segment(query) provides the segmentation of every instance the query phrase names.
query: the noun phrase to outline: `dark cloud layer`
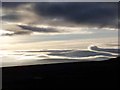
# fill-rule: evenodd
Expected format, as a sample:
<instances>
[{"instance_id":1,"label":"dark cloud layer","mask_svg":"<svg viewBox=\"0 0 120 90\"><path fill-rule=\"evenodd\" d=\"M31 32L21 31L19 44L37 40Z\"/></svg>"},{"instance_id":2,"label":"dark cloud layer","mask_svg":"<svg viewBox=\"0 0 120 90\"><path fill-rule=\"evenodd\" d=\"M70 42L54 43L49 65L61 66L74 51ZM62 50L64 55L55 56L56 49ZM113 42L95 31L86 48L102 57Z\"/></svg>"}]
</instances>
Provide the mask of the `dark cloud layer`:
<instances>
[{"instance_id":1,"label":"dark cloud layer","mask_svg":"<svg viewBox=\"0 0 120 90\"><path fill-rule=\"evenodd\" d=\"M65 3L39 3L35 5L35 9L38 14L51 18L56 18L61 17L69 21L76 22L74 23L85 25L101 27L107 26L112 27L116 27L117 23L117 11L118 13L117 9L118 7L117 8L117 3L92 3L94 2L90 3L80 3L82 2L78 3L79 2L75 3L67 3L63 2Z\"/></svg>"},{"instance_id":2,"label":"dark cloud layer","mask_svg":"<svg viewBox=\"0 0 120 90\"><path fill-rule=\"evenodd\" d=\"M76 25L84 25L90 27L96 27L100 28L104 27L113 28L117 28L118 22L118 3L116 2L58 2L39 2L35 3L35 2L30 3L24 2L5 2L1 5L3 5L3 8L11 9L16 10L17 7L22 8L21 4L22 5L25 5L32 4L32 7L33 11L29 11L34 13L39 16L38 20L40 19L41 21L41 15L46 21L47 19L51 20L55 19L60 18L64 19L63 23L64 22L66 21L66 25L68 24L67 22L71 23L70 22L75 24ZM19 20L19 14L15 14L16 13L4 16L3 15L3 19L11 20L12 21ZM37 17L32 17L35 18ZM31 19L32 21L32 18Z\"/></svg>"},{"instance_id":3,"label":"dark cloud layer","mask_svg":"<svg viewBox=\"0 0 120 90\"><path fill-rule=\"evenodd\" d=\"M26 2L2 2L2 7L5 8L9 8L7 9L11 8L15 8L14 9L19 6L25 4L29 4Z\"/></svg>"},{"instance_id":4,"label":"dark cloud layer","mask_svg":"<svg viewBox=\"0 0 120 90\"><path fill-rule=\"evenodd\" d=\"M52 33L56 32L60 32L59 31L53 28L49 28L37 27L30 26L22 25L18 25L19 27L25 30L34 31L34 32L38 32L51 33L52 31Z\"/></svg>"}]
</instances>

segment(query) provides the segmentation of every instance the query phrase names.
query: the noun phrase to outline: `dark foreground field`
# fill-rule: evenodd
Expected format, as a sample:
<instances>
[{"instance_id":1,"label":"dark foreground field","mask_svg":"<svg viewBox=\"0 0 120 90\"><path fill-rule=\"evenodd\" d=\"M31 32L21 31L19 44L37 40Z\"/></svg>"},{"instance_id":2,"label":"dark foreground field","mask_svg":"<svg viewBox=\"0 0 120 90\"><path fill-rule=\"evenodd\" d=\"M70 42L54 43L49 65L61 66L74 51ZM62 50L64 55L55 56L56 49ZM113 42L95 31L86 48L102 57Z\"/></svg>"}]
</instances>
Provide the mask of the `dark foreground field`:
<instances>
[{"instance_id":1,"label":"dark foreground field","mask_svg":"<svg viewBox=\"0 0 120 90\"><path fill-rule=\"evenodd\" d=\"M53 89L57 90L57 88L114 88L114 89L119 87L119 83L118 79L119 77L118 73L119 60L120 58L117 58L106 61L90 62L82 62L57 64L41 65L22 66L14 67L7 67L2 69L3 77L3 90L9 89L12 90L16 88L21 88L21 90L23 90L23 88L29 88L27 90L30 88L34 90L39 90L35 88L38 88L43 90L47 88L49 89Z\"/></svg>"}]
</instances>

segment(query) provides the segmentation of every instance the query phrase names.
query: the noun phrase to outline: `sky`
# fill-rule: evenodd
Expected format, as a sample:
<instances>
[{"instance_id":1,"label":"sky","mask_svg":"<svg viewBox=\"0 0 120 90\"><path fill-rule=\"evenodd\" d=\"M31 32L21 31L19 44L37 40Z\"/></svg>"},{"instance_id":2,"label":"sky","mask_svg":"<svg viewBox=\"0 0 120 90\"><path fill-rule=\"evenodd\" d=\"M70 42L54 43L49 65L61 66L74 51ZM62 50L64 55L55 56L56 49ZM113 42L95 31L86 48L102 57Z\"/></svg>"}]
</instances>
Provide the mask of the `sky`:
<instances>
[{"instance_id":1,"label":"sky","mask_svg":"<svg viewBox=\"0 0 120 90\"><path fill-rule=\"evenodd\" d=\"M101 45L110 44L114 44L118 43L118 3L116 2L64 2L15 2L2 2L2 8L0 8L0 10L2 13L1 17L2 19L2 27L0 32L1 38L0 38L2 46L0 46L1 49L13 50L30 49L86 49L89 45L94 44Z\"/></svg>"},{"instance_id":2,"label":"sky","mask_svg":"<svg viewBox=\"0 0 120 90\"><path fill-rule=\"evenodd\" d=\"M0 6L0 13L1 11L0 18L1 23L0 32L0 57L2 57L2 65L0 65L0 67L24 65L43 64L58 63L80 61L91 61L95 60L97 61L102 60L106 60L110 58L113 58L118 56L118 49L120 45L118 43L118 20L119 22L118 15L118 2L2 2Z\"/></svg>"}]
</instances>

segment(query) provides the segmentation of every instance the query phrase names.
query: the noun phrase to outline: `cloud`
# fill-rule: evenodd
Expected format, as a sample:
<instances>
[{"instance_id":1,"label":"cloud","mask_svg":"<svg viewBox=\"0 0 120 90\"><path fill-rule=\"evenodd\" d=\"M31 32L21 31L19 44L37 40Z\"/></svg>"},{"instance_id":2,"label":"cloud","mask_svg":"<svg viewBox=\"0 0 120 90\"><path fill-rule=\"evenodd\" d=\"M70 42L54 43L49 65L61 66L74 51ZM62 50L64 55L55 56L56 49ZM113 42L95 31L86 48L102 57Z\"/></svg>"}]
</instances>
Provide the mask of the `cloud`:
<instances>
[{"instance_id":1,"label":"cloud","mask_svg":"<svg viewBox=\"0 0 120 90\"><path fill-rule=\"evenodd\" d=\"M7 3L3 3L3 8L7 8L7 12L10 10L12 10L12 16L11 14L6 16L4 16L4 18L14 20L20 18L22 18L20 22L23 22L23 24L25 20L29 22L26 23L40 24L41 23L53 24L58 25L56 24L63 25L71 25L72 23L73 27L75 25L91 27L96 27L103 28L101 27L117 28L118 20L117 15L118 17L118 3L116 2L80 2L45 2L41 2L33 3L35 2L29 3L21 2L10 2L12 3L5 2ZM27 17L28 15L28 19ZM29 19L30 18L32 19Z\"/></svg>"},{"instance_id":2,"label":"cloud","mask_svg":"<svg viewBox=\"0 0 120 90\"><path fill-rule=\"evenodd\" d=\"M48 55L56 56L60 56L71 57L81 58L82 57L86 57L99 56L113 57L117 57L119 55L115 55L118 54L118 49L114 49L108 48L110 49L104 48L100 48L96 46L91 46L91 50L90 51L88 50L72 50L64 51L64 50L61 52L62 51L58 52L59 51L52 52L49 54ZM110 54L113 53L115 54Z\"/></svg>"},{"instance_id":3,"label":"cloud","mask_svg":"<svg viewBox=\"0 0 120 90\"><path fill-rule=\"evenodd\" d=\"M64 49L58 50L32 50L34 51L30 50L26 50L16 51L18 52L22 52L20 53L25 52L29 54L30 53L31 54L32 53L36 53L37 52L38 53L45 52L49 53L46 55L50 57L54 56L56 56L52 58L58 57L62 59L63 57L63 59L66 58L72 58L70 59L75 58L73 59L78 58L76 59L87 58L87 60L90 56L91 58L98 57L110 57L108 58L113 57L117 57L117 55L115 55L111 54L111 51L109 51L105 53L104 50L103 51L101 47L101 51L100 51L96 49L95 51L83 50L73 50L69 49L63 50ZM115 50L116 52L116 49L111 49L114 51ZM115 51L114 53L116 53ZM95 52L96 51L98 52ZM104 52L101 52L102 51Z\"/></svg>"},{"instance_id":4,"label":"cloud","mask_svg":"<svg viewBox=\"0 0 120 90\"><path fill-rule=\"evenodd\" d=\"M94 32L91 31L93 28L97 28L97 30L101 30L98 28L107 28L107 30L110 30L111 28L116 29L117 27L117 15L117 3L113 2L110 3L106 2L101 3L89 2L85 3L81 2L74 3L76 2L58 2L60 3L54 2L43 2L45 3L39 2L35 3L35 2L30 3L24 2L3 2L3 11L2 9L3 14L2 16L3 22L14 23L14 24L16 23L17 28L11 28L12 24L8 26L7 26L8 24L5 25L9 28L6 29L11 31L13 31L17 34L15 35L22 34L31 34L32 32L47 33L70 33L75 33L90 34ZM38 27L36 26L41 26L39 25L50 26L48 27ZM20 25L17 23L21 23Z\"/></svg>"},{"instance_id":5,"label":"cloud","mask_svg":"<svg viewBox=\"0 0 120 90\"><path fill-rule=\"evenodd\" d=\"M39 19L41 19L40 16L38 18L37 15L34 11L32 5L34 4L26 3L20 3L19 5L19 2L15 3L13 2L9 3L11 2L7 3L3 3L2 16L3 21L12 22L19 23L17 22L22 23L26 23L24 24L32 23L37 21L38 23ZM8 4L10 3L10 5Z\"/></svg>"},{"instance_id":6,"label":"cloud","mask_svg":"<svg viewBox=\"0 0 120 90\"><path fill-rule=\"evenodd\" d=\"M43 33L47 32L45 33L50 33L53 32L51 33L55 32L59 32L59 31L53 28L48 28L40 27L36 27L23 25L17 25L20 27L25 30L27 30L37 32L45 32Z\"/></svg>"},{"instance_id":7,"label":"cloud","mask_svg":"<svg viewBox=\"0 0 120 90\"><path fill-rule=\"evenodd\" d=\"M35 4L34 9L38 14L43 16L47 18L62 18L70 22L70 21L75 23L78 24L92 26L103 27L107 27L116 28L117 24L117 11L118 13L117 9L118 4L113 2L111 3L106 2L108 3L103 2L105 3L93 3L95 2L89 3L91 2L87 3L78 2L76 3L55 3L57 2L53 3L52 2L50 3L39 3Z\"/></svg>"},{"instance_id":8,"label":"cloud","mask_svg":"<svg viewBox=\"0 0 120 90\"><path fill-rule=\"evenodd\" d=\"M14 13L10 14L4 15L2 17L2 20L9 21L18 21L20 18L18 14L12 14Z\"/></svg>"},{"instance_id":9,"label":"cloud","mask_svg":"<svg viewBox=\"0 0 120 90\"><path fill-rule=\"evenodd\" d=\"M46 33L44 34L51 33L60 33L60 31L54 28L48 28L50 27L46 28L44 27L40 27L25 25L18 25L11 27L11 29L7 29L9 28L5 29L8 31L6 33L5 30L4 31L5 33L2 33L1 36L9 36L18 35L31 34L35 32L42 33Z\"/></svg>"},{"instance_id":10,"label":"cloud","mask_svg":"<svg viewBox=\"0 0 120 90\"><path fill-rule=\"evenodd\" d=\"M41 33L50 33L54 35L55 34L90 34L94 33L86 30L88 29L84 30L85 28L76 27L72 27L60 26L55 26L57 27L53 26L41 25L36 26L24 25L18 25L22 30L27 31L25 30L29 31Z\"/></svg>"},{"instance_id":11,"label":"cloud","mask_svg":"<svg viewBox=\"0 0 120 90\"><path fill-rule=\"evenodd\" d=\"M52 52L49 54L47 55L59 56L72 57L79 57L77 58L84 57L95 56L99 55L108 56L113 56L110 54L102 53L89 51L85 50L87 51L77 50L72 50L74 51L66 52Z\"/></svg>"},{"instance_id":12,"label":"cloud","mask_svg":"<svg viewBox=\"0 0 120 90\"><path fill-rule=\"evenodd\" d=\"M1 35L3 36L7 36L20 35L24 34L37 35L43 34L46 35L44 34L49 35L47 34L51 35L55 35L68 34L85 34L83 35L88 34L93 34L94 32L88 30L88 28L75 27L61 26L47 25L43 24L39 25L26 24L18 23L3 22L2 25L2 27L4 31L7 30L9 32L15 32L11 34L12 33L5 33Z\"/></svg>"},{"instance_id":13,"label":"cloud","mask_svg":"<svg viewBox=\"0 0 120 90\"><path fill-rule=\"evenodd\" d=\"M7 9L11 8L16 9L14 8L21 6L19 5L28 4L28 2L2 2L2 7L5 8L9 8Z\"/></svg>"},{"instance_id":14,"label":"cloud","mask_svg":"<svg viewBox=\"0 0 120 90\"><path fill-rule=\"evenodd\" d=\"M107 52L119 54L120 53L120 49L116 48L117 49L105 48L100 48L96 46L92 45L94 46L90 46L90 50L97 51Z\"/></svg>"}]
</instances>

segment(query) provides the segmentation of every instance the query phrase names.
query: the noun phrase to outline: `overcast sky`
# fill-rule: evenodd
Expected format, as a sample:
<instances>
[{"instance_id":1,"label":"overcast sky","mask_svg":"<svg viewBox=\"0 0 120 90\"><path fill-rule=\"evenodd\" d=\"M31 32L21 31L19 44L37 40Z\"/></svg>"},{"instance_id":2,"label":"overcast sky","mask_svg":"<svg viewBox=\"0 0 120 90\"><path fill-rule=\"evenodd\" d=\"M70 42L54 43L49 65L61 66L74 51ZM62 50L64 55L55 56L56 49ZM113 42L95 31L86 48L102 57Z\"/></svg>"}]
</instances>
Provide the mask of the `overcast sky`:
<instances>
[{"instance_id":1,"label":"overcast sky","mask_svg":"<svg viewBox=\"0 0 120 90\"><path fill-rule=\"evenodd\" d=\"M64 32L67 33L72 32L79 29L80 30L85 28L86 30L89 28L102 28L115 29L117 28L118 20L117 5L118 3L76 3L51 3L26 3L22 2L6 3L5 2L2 4L3 8L2 16L3 20L3 28L4 28L9 31L13 31L15 32L14 34L28 34L35 31L35 32L50 33L60 33ZM18 29L20 30L15 30ZM68 30L69 28L69 32Z\"/></svg>"},{"instance_id":2,"label":"overcast sky","mask_svg":"<svg viewBox=\"0 0 120 90\"><path fill-rule=\"evenodd\" d=\"M51 41L63 41L64 43L68 40L72 40L89 39L98 39L102 40L102 38L112 38L117 39L118 27L117 28L118 22L118 3L116 2L103 2L99 3L95 2L68 2L41 2L37 3L31 2L3 2L2 5L2 27L0 35L5 36L13 37L14 36L22 36L17 40L16 41L20 43L28 43L39 42L46 41L46 42ZM28 36L23 36L25 35L27 35Z\"/></svg>"}]
</instances>

